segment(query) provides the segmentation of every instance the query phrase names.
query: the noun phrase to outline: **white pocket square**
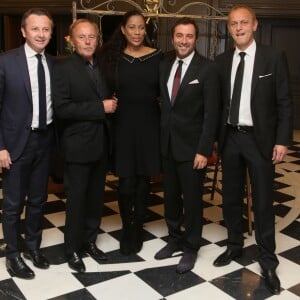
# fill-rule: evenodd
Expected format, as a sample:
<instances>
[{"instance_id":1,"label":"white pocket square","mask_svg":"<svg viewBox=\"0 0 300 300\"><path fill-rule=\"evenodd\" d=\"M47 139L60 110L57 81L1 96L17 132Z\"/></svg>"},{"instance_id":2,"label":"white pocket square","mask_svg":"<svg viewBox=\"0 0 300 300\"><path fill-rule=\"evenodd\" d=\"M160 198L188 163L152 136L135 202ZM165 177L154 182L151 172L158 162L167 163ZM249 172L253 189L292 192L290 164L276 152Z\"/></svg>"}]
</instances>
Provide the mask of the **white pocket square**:
<instances>
[{"instance_id":1,"label":"white pocket square","mask_svg":"<svg viewBox=\"0 0 300 300\"><path fill-rule=\"evenodd\" d=\"M187 84L198 84L199 83L198 79L196 79L192 81Z\"/></svg>"},{"instance_id":2,"label":"white pocket square","mask_svg":"<svg viewBox=\"0 0 300 300\"><path fill-rule=\"evenodd\" d=\"M259 78L262 78L272 76L272 73L268 73L270 74L260 75L259 74Z\"/></svg>"}]
</instances>

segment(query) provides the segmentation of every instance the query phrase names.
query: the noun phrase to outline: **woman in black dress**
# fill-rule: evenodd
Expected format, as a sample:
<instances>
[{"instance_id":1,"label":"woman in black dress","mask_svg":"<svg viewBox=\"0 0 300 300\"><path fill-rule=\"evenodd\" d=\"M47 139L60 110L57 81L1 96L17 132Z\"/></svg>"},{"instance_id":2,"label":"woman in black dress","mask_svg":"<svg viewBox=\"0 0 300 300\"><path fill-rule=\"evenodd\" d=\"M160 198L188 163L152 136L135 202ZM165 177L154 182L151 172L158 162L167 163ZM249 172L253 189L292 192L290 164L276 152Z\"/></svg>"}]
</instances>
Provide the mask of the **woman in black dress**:
<instances>
[{"instance_id":1,"label":"woman in black dress","mask_svg":"<svg viewBox=\"0 0 300 300\"><path fill-rule=\"evenodd\" d=\"M123 226L120 247L121 253L126 255L139 252L143 245L142 230L146 207L146 200L150 190L150 176L160 174L160 158L159 131L160 113L158 100L159 90L159 63L162 57L161 50L155 49L146 45L146 24L143 15L138 11L129 11L124 16L121 24L110 40L103 48L100 57L110 87L118 100L118 108L112 117L113 123L113 160L115 173L119 178L119 188L118 203Z\"/></svg>"}]
</instances>

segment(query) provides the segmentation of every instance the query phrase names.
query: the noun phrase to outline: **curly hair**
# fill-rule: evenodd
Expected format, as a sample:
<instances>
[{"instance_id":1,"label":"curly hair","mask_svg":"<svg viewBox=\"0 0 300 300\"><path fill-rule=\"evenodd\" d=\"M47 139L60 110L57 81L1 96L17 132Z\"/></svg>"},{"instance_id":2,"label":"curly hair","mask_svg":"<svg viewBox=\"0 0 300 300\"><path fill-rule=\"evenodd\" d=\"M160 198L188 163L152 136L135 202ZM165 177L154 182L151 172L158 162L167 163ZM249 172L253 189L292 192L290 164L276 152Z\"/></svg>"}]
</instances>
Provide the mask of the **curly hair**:
<instances>
[{"instance_id":1,"label":"curly hair","mask_svg":"<svg viewBox=\"0 0 300 300\"><path fill-rule=\"evenodd\" d=\"M118 87L118 74L119 64L120 58L125 49L127 45L127 41L124 35L121 30L122 25L124 28L132 16L141 16L145 20L144 16L140 11L136 10L131 10L124 14L121 22L117 28L108 42L104 44L100 51L100 59L101 65L105 75L108 85L111 91L116 91ZM145 38L144 44L148 44Z\"/></svg>"}]
</instances>

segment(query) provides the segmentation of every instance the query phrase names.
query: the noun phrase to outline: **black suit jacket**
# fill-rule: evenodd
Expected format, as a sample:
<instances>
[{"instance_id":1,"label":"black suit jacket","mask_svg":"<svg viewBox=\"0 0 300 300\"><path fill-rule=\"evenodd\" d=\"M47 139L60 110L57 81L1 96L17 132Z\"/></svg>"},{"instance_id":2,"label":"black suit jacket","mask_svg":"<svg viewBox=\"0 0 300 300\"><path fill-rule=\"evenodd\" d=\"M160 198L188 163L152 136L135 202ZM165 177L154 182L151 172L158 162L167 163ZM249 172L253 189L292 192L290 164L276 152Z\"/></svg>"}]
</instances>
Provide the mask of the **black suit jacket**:
<instances>
[{"instance_id":1,"label":"black suit jacket","mask_svg":"<svg viewBox=\"0 0 300 300\"><path fill-rule=\"evenodd\" d=\"M25 54L24 45L22 46L0 55L0 150L7 149L13 161L17 160L22 153L27 142L31 129L33 108L32 101L32 96L29 73ZM53 58L46 54L46 59L51 77Z\"/></svg>"},{"instance_id":2,"label":"black suit jacket","mask_svg":"<svg viewBox=\"0 0 300 300\"><path fill-rule=\"evenodd\" d=\"M96 83L91 78L89 74L84 60L75 53L65 59L56 63L53 72L53 91L52 91L55 114L59 121L62 121L60 126L62 131L60 135L62 150L64 158L67 162L84 163L90 162L98 160L102 157L104 149L105 129L105 123L106 117L102 100L108 97L108 91L102 75L97 89Z\"/></svg>"},{"instance_id":3,"label":"black suit jacket","mask_svg":"<svg viewBox=\"0 0 300 300\"><path fill-rule=\"evenodd\" d=\"M194 160L196 153L206 156L210 156L212 152L214 142L216 137L216 133L219 117L219 81L217 69L214 63L196 53L195 53L182 81L174 104L171 105L170 99L167 87L167 83L175 57L166 58L161 64L160 69L161 110L161 143L162 155L167 157L169 150L169 146L171 145L174 158L178 161L190 161Z\"/></svg>"},{"instance_id":4,"label":"black suit jacket","mask_svg":"<svg viewBox=\"0 0 300 300\"><path fill-rule=\"evenodd\" d=\"M287 61L284 53L271 47L267 46L257 45L254 64L251 91L251 112L253 120L254 134L257 146L261 153L267 158L272 157L273 148L275 144L284 145L289 145L292 139L293 127L292 100ZM222 153L227 130L226 126L230 104L230 89L231 71L234 49L232 49L217 57L216 60L222 79L222 96L223 101L222 118L222 122L220 131L219 148Z\"/></svg>"}]
</instances>

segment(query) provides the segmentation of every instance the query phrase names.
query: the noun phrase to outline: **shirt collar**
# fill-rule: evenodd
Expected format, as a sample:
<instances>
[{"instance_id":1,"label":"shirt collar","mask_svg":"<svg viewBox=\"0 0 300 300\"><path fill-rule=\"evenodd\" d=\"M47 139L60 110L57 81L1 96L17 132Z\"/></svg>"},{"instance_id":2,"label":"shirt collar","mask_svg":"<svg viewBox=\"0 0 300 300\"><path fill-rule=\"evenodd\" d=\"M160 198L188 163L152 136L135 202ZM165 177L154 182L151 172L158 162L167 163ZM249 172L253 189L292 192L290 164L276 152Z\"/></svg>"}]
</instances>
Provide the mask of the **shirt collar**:
<instances>
[{"instance_id":1,"label":"shirt collar","mask_svg":"<svg viewBox=\"0 0 300 300\"><path fill-rule=\"evenodd\" d=\"M188 56L182 59L177 57L176 58L175 64L177 64L179 60L182 60L183 62L183 64L188 65L189 65L195 53L195 51L193 51L193 52L188 55Z\"/></svg>"},{"instance_id":2,"label":"shirt collar","mask_svg":"<svg viewBox=\"0 0 300 300\"><path fill-rule=\"evenodd\" d=\"M25 42L24 46L26 57L29 58L33 57L37 54L39 54L35 51ZM44 56L44 51L40 53L38 53L42 55L43 58Z\"/></svg>"},{"instance_id":3,"label":"shirt collar","mask_svg":"<svg viewBox=\"0 0 300 300\"><path fill-rule=\"evenodd\" d=\"M93 64L92 64L87 60L79 54L76 52L73 53L87 66L92 66L93 68L97 67L98 63L97 57L94 53L93 58Z\"/></svg>"},{"instance_id":4,"label":"shirt collar","mask_svg":"<svg viewBox=\"0 0 300 300\"><path fill-rule=\"evenodd\" d=\"M239 56L240 51L241 52L245 52L247 56L248 55L253 57L255 56L256 48L256 43L254 39L253 42L249 45L247 49L243 50L243 51L239 49L236 46L234 54L235 56Z\"/></svg>"}]
</instances>

